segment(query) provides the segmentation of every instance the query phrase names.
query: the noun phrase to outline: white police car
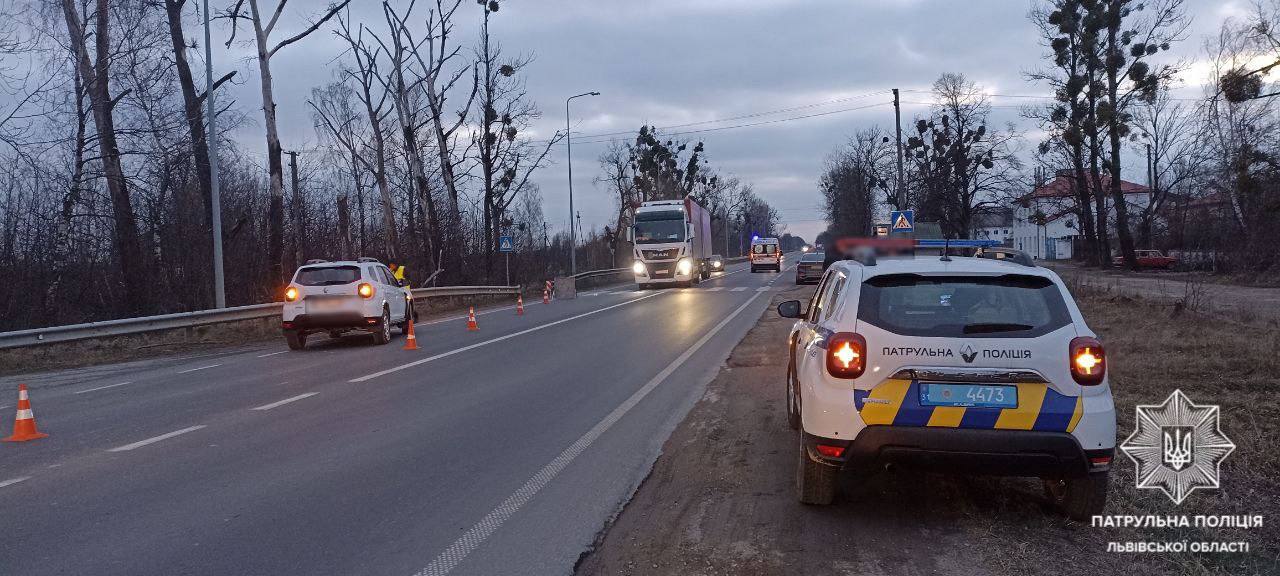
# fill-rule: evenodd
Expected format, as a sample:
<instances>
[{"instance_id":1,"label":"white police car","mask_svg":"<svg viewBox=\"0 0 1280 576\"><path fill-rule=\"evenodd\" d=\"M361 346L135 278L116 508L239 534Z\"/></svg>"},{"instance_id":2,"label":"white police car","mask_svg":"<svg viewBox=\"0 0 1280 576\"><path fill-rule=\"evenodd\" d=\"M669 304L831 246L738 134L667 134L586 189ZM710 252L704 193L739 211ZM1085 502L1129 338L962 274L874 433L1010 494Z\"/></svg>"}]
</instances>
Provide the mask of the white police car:
<instances>
[{"instance_id":1,"label":"white police car","mask_svg":"<svg viewBox=\"0 0 1280 576\"><path fill-rule=\"evenodd\" d=\"M376 343L385 344L391 340L391 327L393 323L404 333L413 314L411 295L386 266L372 258L360 258L356 261L333 261L313 260L298 268L284 294L282 329L290 350L304 349L308 335L324 332L335 338L351 331L367 332L372 334Z\"/></svg>"},{"instance_id":2,"label":"white police car","mask_svg":"<svg viewBox=\"0 0 1280 576\"><path fill-rule=\"evenodd\" d=\"M889 465L909 469L1043 478L1047 495L1068 515L1079 520L1100 512L1105 503L1108 473L1114 450L1116 425L1103 347L1086 324L1071 295L1055 272L1035 266L1026 254L1006 249L988 249L979 257L924 255L837 261L826 273L806 309L796 299L778 305L781 316L798 319L790 333L787 396L788 422L801 432L797 478L798 499L807 504L828 504L834 499L840 471L871 472Z\"/></svg>"}]
</instances>

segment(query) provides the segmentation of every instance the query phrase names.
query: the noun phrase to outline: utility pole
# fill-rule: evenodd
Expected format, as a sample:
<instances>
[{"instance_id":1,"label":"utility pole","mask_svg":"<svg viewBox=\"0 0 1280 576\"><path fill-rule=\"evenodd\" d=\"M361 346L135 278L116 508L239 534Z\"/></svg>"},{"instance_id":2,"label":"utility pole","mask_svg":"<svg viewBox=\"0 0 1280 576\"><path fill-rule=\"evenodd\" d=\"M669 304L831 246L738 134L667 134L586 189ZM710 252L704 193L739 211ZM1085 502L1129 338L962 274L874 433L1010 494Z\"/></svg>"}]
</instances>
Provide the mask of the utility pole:
<instances>
[{"instance_id":1,"label":"utility pole","mask_svg":"<svg viewBox=\"0 0 1280 576\"><path fill-rule=\"evenodd\" d=\"M576 233L573 226L573 218L575 213L573 202L572 154L571 153L570 116L570 101L576 98L587 96L599 96L599 92L593 91L580 94L567 98L565 102L566 118L566 130L565 135L569 182L569 206L571 219L569 223L571 239L571 264L570 275L576 274Z\"/></svg>"},{"instance_id":2,"label":"utility pole","mask_svg":"<svg viewBox=\"0 0 1280 576\"><path fill-rule=\"evenodd\" d=\"M292 185L292 200L294 213L295 233L294 231L295 265L300 265L305 262L303 258L303 246L304 242L303 225L303 209L297 169L297 151L284 152L290 156L291 177Z\"/></svg>"},{"instance_id":3,"label":"utility pole","mask_svg":"<svg viewBox=\"0 0 1280 576\"><path fill-rule=\"evenodd\" d=\"M226 308L224 269L223 264L222 229L220 203L220 192L217 133L215 127L216 110L214 102L212 67L210 22L208 0L203 1L203 19L206 69L206 85L207 127L206 136L210 164L211 220L213 248L213 260L215 308Z\"/></svg>"},{"instance_id":4,"label":"utility pole","mask_svg":"<svg viewBox=\"0 0 1280 576\"><path fill-rule=\"evenodd\" d=\"M892 89L895 114L896 136L897 189L895 194L899 210L906 210L906 197L904 185L901 118L899 96L899 89Z\"/></svg>"}]
</instances>

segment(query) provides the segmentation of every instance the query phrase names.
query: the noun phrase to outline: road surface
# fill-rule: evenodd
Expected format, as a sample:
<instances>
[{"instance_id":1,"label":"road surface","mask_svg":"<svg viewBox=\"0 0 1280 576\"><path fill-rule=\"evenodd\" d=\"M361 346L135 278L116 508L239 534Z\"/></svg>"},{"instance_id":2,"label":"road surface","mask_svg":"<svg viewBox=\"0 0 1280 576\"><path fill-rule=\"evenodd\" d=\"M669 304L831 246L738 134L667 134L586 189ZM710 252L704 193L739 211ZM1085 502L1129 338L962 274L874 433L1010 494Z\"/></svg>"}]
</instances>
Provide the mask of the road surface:
<instances>
[{"instance_id":1,"label":"road surface","mask_svg":"<svg viewBox=\"0 0 1280 576\"><path fill-rule=\"evenodd\" d=\"M402 351L402 339L377 347L358 337L312 343L305 352L287 352L283 341L199 356L160 359L1 379L0 412L8 422L19 382L28 383L38 425L50 438L21 444L0 444L0 574L392 574L566 574L648 472L664 441L697 399L733 347L759 317L774 291L793 285L792 266L778 273L751 274L740 264L695 288L638 291L631 284L545 305L531 302L522 318L506 307L479 315L479 332L467 332L463 317L417 324L418 352Z\"/></svg>"}]
</instances>

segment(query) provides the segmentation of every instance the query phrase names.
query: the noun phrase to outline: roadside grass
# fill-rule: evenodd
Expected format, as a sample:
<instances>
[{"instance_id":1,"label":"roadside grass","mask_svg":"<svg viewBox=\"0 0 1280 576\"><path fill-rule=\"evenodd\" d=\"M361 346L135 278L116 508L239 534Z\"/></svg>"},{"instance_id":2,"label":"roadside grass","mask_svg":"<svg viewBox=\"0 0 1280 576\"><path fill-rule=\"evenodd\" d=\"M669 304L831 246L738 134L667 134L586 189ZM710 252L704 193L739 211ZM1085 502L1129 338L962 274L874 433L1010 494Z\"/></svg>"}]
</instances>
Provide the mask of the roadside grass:
<instances>
[{"instance_id":1,"label":"roadside grass","mask_svg":"<svg viewBox=\"0 0 1280 576\"><path fill-rule=\"evenodd\" d=\"M1154 528L1150 529L1094 527L1046 512L1038 481L989 478L977 487L997 495L990 499L960 498L969 511L968 530L981 539L984 559L1001 573L1060 574L1066 565L1075 573L1147 575L1166 574L1280 574L1280 455L1273 444L1280 434L1280 329L1224 322L1181 307L1163 306L1119 296L1076 289L1076 296L1089 325L1099 334L1108 352L1120 443L1134 430L1135 405L1161 403L1174 389L1180 389L1195 403L1220 405L1222 431L1238 446L1221 467L1221 487L1217 490L1198 490L1177 506L1160 491L1135 489L1134 464L1118 450L1113 467L1106 515L1263 515L1262 528ZM1172 542L1181 541L1247 541L1251 548L1248 554L1210 553L1106 553L1107 542Z\"/></svg>"}]
</instances>

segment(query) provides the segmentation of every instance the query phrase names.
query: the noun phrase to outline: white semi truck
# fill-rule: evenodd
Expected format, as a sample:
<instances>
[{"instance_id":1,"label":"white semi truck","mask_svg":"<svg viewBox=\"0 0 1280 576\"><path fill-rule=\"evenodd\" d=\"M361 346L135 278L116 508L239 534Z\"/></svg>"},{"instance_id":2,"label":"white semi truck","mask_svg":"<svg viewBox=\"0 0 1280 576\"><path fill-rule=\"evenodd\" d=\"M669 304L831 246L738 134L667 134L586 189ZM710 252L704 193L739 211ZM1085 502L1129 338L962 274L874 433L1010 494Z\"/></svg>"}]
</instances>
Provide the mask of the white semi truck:
<instances>
[{"instance_id":1,"label":"white semi truck","mask_svg":"<svg viewBox=\"0 0 1280 576\"><path fill-rule=\"evenodd\" d=\"M671 284L689 286L709 277L711 273L712 241L709 211L690 196L682 200L664 200L643 202L635 210L629 236L633 243L634 256L633 271L638 285L642 288L652 285Z\"/></svg>"}]
</instances>

